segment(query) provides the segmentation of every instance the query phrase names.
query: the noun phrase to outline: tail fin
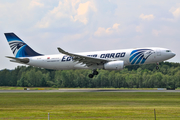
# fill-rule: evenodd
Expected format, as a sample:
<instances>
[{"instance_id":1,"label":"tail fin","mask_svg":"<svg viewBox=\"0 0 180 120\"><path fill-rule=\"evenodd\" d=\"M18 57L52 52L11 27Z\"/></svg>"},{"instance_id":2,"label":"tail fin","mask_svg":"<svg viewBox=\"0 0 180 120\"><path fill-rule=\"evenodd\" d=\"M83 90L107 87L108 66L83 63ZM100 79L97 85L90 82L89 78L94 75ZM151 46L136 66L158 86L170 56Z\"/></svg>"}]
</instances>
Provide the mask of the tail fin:
<instances>
[{"instance_id":1,"label":"tail fin","mask_svg":"<svg viewBox=\"0 0 180 120\"><path fill-rule=\"evenodd\" d=\"M17 36L13 33L4 33L8 42L13 53L16 58L21 57L29 57L36 56L40 56L43 55L36 52L32 49L24 42Z\"/></svg>"}]
</instances>

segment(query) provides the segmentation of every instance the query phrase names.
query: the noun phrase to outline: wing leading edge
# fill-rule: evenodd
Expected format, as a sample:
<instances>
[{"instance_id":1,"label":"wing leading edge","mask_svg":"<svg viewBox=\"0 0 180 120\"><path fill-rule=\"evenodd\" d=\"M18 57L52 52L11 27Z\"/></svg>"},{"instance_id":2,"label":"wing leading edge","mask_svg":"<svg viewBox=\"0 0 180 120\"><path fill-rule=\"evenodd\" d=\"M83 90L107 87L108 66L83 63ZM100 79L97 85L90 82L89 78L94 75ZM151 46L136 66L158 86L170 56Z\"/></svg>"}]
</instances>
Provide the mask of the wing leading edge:
<instances>
[{"instance_id":1,"label":"wing leading edge","mask_svg":"<svg viewBox=\"0 0 180 120\"><path fill-rule=\"evenodd\" d=\"M84 64L89 67L89 66L96 65L101 65L110 61L110 60L103 59L91 57L80 55L72 53L67 52L62 49L58 47L58 50L59 52L70 56L74 58L72 59L76 62Z\"/></svg>"}]
</instances>

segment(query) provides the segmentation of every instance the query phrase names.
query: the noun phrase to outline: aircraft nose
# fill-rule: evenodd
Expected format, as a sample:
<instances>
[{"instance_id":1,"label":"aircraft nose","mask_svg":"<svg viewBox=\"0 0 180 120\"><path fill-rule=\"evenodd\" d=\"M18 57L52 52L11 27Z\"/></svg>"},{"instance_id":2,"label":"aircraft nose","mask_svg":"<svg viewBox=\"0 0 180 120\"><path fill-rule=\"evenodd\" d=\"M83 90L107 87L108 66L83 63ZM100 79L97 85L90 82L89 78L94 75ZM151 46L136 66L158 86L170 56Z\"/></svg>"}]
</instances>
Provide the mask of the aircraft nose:
<instances>
[{"instance_id":1,"label":"aircraft nose","mask_svg":"<svg viewBox=\"0 0 180 120\"><path fill-rule=\"evenodd\" d=\"M174 53L172 53L172 57L173 57L177 54Z\"/></svg>"}]
</instances>

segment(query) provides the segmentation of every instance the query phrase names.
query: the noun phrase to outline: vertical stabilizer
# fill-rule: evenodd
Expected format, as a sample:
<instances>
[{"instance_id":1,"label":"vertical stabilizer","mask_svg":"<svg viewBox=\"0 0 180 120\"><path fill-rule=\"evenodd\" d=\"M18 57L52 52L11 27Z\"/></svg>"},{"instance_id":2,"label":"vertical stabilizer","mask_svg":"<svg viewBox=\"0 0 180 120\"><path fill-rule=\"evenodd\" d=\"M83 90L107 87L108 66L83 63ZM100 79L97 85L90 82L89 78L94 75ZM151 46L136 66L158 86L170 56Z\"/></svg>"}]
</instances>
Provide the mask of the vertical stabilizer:
<instances>
[{"instance_id":1,"label":"vertical stabilizer","mask_svg":"<svg viewBox=\"0 0 180 120\"><path fill-rule=\"evenodd\" d=\"M4 33L8 42L13 53L16 58L21 57L29 57L36 56L40 56L43 55L36 52L32 49L24 42L17 36L13 33Z\"/></svg>"}]
</instances>

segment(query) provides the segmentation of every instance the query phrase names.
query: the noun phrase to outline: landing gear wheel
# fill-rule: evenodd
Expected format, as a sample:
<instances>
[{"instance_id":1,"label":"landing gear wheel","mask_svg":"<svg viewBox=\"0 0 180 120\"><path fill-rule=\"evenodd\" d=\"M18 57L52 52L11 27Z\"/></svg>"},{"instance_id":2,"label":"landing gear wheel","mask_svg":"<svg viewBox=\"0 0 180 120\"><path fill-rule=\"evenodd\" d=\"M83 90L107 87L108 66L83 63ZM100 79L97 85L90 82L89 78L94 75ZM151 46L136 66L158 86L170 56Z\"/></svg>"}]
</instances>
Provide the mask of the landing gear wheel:
<instances>
[{"instance_id":1,"label":"landing gear wheel","mask_svg":"<svg viewBox=\"0 0 180 120\"><path fill-rule=\"evenodd\" d=\"M93 75L98 75L98 71L93 71Z\"/></svg>"},{"instance_id":2,"label":"landing gear wheel","mask_svg":"<svg viewBox=\"0 0 180 120\"><path fill-rule=\"evenodd\" d=\"M156 70L159 70L159 68L160 67L156 66Z\"/></svg>"},{"instance_id":3,"label":"landing gear wheel","mask_svg":"<svg viewBox=\"0 0 180 120\"><path fill-rule=\"evenodd\" d=\"M93 74L89 74L89 78L93 78L94 75Z\"/></svg>"},{"instance_id":4,"label":"landing gear wheel","mask_svg":"<svg viewBox=\"0 0 180 120\"><path fill-rule=\"evenodd\" d=\"M93 69L92 72L92 74L89 74L89 78L93 78L95 75L98 75L98 71L95 69Z\"/></svg>"}]
</instances>

